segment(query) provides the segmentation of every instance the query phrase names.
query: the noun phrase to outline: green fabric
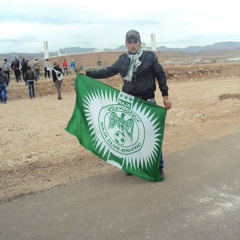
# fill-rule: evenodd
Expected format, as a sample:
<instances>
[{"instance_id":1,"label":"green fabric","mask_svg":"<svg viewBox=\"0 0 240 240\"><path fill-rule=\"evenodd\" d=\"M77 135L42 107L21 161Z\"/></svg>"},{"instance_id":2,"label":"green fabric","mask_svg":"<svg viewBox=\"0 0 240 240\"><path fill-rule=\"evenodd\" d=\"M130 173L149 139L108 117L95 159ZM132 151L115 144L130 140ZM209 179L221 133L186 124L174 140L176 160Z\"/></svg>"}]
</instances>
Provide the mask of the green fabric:
<instances>
[{"instance_id":1,"label":"green fabric","mask_svg":"<svg viewBox=\"0 0 240 240\"><path fill-rule=\"evenodd\" d=\"M76 98L75 107L72 116L67 125L66 131L78 138L80 144L103 160L123 170L145 179L152 181L159 181L163 180L159 173L159 160L161 152L166 116L166 109L152 104L122 92L89 77L81 75L78 75L75 82Z\"/></svg>"}]
</instances>

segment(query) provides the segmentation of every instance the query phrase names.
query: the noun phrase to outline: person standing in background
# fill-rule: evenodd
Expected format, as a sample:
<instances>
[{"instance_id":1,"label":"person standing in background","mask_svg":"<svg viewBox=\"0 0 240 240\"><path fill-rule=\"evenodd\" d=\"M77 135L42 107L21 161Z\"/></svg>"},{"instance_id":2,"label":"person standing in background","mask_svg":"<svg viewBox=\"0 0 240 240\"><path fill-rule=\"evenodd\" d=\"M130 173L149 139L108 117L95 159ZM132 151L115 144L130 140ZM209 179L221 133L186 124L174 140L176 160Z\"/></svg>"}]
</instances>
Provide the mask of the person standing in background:
<instances>
[{"instance_id":1,"label":"person standing in background","mask_svg":"<svg viewBox=\"0 0 240 240\"><path fill-rule=\"evenodd\" d=\"M65 75L65 72L68 76L68 69L67 71L68 65L66 61L66 60L65 58L62 64L63 70L63 75Z\"/></svg>"},{"instance_id":2,"label":"person standing in background","mask_svg":"<svg viewBox=\"0 0 240 240\"><path fill-rule=\"evenodd\" d=\"M30 66L28 66L27 69L24 81L25 81L25 82L28 87L29 95L30 99L34 98L35 96L34 81L35 80L37 84L37 79L35 75L34 71L32 71Z\"/></svg>"},{"instance_id":3,"label":"person standing in background","mask_svg":"<svg viewBox=\"0 0 240 240\"><path fill-rule=\"evenodd\" d=\"M2 70L2 68L0 68L0 99L1 103L2 103L6 104L7 100L7 87L9 83L9 80L7 74L5 74Z\"/></svg>"},{"instance_id":4,"label":"person standing in background","mask_svg":"<svg viewBox=\"0 0 240 240\"><path fill-rule=\"evenodd\" d=\"M46 59L45 63L44 64L44 65L45 79L48 75L48 78L50 78L50 74L51 66L49 60L50 59Z\"/></svg>"},{"instance_id":5,"label":"person standing in background","mask_svg":"<svg viewBox=\"0 0 240 240\"><path fill-rule=\"evenodd\" d=\"M14 71L14 74L17 82L21 81L20 80L20 76L21 78L20 73L20 63L16 55L15 58L12 62L11 67Z\"/></svg>"},{"instance_id":6,"label":"person standing in background","mask_svg":"<svg viewBox=\"0 0 240 240\"><path fill-rule=\"evenodd\" d=\"M10 82L10 73L11 69L10 65L7 61L7 59L4 59L4 64L3 62L2 68L3 72L8 75L8 78Z\"/></svg>"},{"instance_id":7,"label":"person standing in background","mask_svg":"<svg viewBox=\"0 0 240 240\"><path fill-rule=\"evenodd\" d=\"M70 65L71 73L73 76L75 74L75 70L76 66L74 61L73 59Z\"/></svg>"},{"instance_id":8,"label":"person standing in background","mask_svg":"<svg viewBox=\"0 0 240 240\"><path fill-rule=\"evenodd\" d=\"M53 81L56 87L58 95L58 100L62 100L61 93L61 87L62 81L58 80L57 73L58 72L62 73L62 70L56 62L54 62L53 65L52 71L52 75Z\"/></svg>"},{"instance_id":9,"label":"person standing in background","mask_svg":"<svg viewBox=\"0 0 240 240\"><path fill-rule=\"evenodd\" d=\"M26 72L28 68L28 62L24 60L26 59L23 58L21 64L21 69L23 80L25 81Z\"/></svg>"},{"instance_id":10,"label":"person standing in background","mask_svg":"<svg viewBox=\"0 0 240 240\"><path fill-rule=\"evenodd\" d=\"M35 59L34 63L33 64L34 72L37 79L37 80L41 78L39 77L40 75L40 64L38 60L39 59Z\"/></svg>"}]
</instances>

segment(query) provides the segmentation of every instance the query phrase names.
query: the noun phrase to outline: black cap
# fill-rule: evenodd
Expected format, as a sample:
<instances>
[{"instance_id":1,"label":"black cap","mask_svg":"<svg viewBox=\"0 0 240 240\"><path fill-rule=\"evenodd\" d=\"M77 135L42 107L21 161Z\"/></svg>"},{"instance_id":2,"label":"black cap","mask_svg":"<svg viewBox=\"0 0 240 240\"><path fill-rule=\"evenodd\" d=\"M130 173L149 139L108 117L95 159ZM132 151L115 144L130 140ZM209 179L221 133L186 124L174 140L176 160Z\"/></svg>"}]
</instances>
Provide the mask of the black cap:
<instances>
[{"instance_id":1,"label":"black cap","mask_svg":"<svg viewBox=\"0 0 240 240\"><path fill-rule=\"evenodd\" d=\"M140 35L138 31L134 30L131 30L127 32L126 35L126 41L130 38L132 37L135 38L140 41Z\"/></svg>"}]
</instances>

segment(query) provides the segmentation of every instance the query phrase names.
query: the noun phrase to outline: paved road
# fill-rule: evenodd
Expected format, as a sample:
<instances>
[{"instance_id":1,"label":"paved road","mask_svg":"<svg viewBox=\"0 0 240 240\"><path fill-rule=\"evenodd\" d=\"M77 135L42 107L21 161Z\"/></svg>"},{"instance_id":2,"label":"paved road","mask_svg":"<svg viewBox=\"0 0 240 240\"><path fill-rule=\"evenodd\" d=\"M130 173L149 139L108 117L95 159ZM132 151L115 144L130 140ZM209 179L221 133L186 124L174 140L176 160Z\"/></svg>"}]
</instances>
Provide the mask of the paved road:
<instances>
[{"instance_id":1,"label":"paved road","mask_svg":"<svg viewBox=\"0 0 240 240\"><path fill-rule=\"evenodd\" d=\"M141 239L161 240L240 240L240 133L224 138L166 156L165 180L159 183L151 182L133 176L128 177L120 170L110 172L72 183L68 185L55 188L19 198L9 202L1 203L0 208L0 240L88 240L92 239L111 240Z\"/></svg>"}]
</instances>

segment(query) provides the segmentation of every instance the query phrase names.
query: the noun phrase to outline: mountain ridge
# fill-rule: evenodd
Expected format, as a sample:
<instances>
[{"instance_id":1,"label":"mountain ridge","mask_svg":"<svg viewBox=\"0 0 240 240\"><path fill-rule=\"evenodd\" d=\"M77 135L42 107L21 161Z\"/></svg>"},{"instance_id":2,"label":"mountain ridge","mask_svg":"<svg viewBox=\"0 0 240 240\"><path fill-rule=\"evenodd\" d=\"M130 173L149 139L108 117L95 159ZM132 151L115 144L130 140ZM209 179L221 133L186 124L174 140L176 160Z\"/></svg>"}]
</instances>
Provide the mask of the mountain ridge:
<instances>
[{"instance_id":1,"label":"mountain ridge","mask_svg":"<svg viewBox=\"0 0 240 240\"><path fill-rule=\"evenodd\" d=\"M240 42L230 41L227 41L223 42L218 42L211 45L201 46L191 46L184 48L170 48L163 46L161 46L157 47L157 51L162 53L167 52L174 52L179 53L181 52L191 54L201 55L201 53L207 54L205 53L207 52L217 54L225 52L226 53L230 53L231 51L240 50ZM98 49L94 48L69 47L62 49L62 54L65 55L77 54L86 53L107 52L122 51L126 51L127 49L125 45L123 45L115 49L107 48L105 48L100 51ZM38 57L39 58L44 58L44 54L43 52L37 53L21 53L14 52L10 53L0 54L0 59L6 58L10 59L17 55L20 58L24 57L29 59ZM51 57L59 55L57 51L54 52L49 52L49 56ZM147 50L152 50L148 46Z\"/></svg>"}]
</instances>

